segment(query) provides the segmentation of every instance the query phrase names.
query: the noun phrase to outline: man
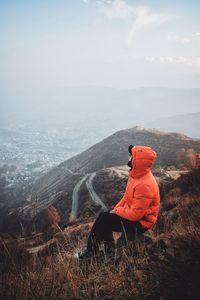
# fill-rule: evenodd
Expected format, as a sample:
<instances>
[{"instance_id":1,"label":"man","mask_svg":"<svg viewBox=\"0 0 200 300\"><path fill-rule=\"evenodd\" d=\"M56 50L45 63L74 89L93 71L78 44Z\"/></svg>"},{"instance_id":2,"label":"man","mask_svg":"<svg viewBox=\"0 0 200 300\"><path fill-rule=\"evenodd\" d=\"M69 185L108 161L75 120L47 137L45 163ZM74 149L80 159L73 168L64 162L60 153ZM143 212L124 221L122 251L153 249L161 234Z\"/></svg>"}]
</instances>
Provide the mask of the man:
<instances>
[{"instance_id":1,"label":"man","mask_svg":"<svg viewBox=\"0 0 200 300\"><path fill-rule=\"evenodd\" d=\"M130 167L128 180L124 195L114 208L114 209L109 212L104 212L100 214L94 223L87 241L87 247L78 254L79 259L89 258L98 253L101 242L104 242L105 246L109 248L109 247L114 245L114 241L112 233L113 231L118 232L123 232L134 235L133 236L141 234L153 227L156 222L160 205L160 197L159 188L150 168L154 162L157 156L155 151L151 148L146 146L134 146L130 145L128 149L130 155L130 159L127 165Z\"/></svg>"}]
</instances>

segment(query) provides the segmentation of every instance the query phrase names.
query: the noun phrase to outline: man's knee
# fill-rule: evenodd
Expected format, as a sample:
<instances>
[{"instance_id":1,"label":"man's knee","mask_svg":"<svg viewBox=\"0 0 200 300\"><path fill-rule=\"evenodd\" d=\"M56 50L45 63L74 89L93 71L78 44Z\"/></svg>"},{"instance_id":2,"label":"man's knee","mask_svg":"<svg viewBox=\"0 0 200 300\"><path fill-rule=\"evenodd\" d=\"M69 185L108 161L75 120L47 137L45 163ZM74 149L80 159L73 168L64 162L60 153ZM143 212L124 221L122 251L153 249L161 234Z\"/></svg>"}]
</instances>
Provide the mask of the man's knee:
<instances>
[{"instance_id":1,"label":"man's knee","mask_svg":"<svg viewBox=\"0 0 200 300\"><path fill-rule=\"evenodd\" d=\"M104 216L109 215L111 213L109 211L105 211L103 212L102 212L98 215L101 216L101 215Z\"/></svg>"},{"instance_id":2,"label":"man's knee","mask_svg":"<svg viewBox=\"0 0 200 300\"><path fill-rule=\"evenodd\" d=\"M109 217L110 213L111 212L107 211L105 212L101 212L98 217L98 218L103 219L105 219Z\"/></svg>"}]
</instances>

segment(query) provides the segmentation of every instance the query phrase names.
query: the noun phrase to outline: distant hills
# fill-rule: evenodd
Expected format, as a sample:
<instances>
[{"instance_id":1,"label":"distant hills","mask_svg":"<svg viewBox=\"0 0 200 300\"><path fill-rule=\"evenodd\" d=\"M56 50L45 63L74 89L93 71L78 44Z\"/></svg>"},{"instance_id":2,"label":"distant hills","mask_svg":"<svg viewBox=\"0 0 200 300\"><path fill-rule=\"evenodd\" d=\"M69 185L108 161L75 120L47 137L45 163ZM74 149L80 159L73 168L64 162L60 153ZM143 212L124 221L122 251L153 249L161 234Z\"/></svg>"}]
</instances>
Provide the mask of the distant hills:
<instances>
[{"instance_id":1,"label":"distant hills","mask_svg":"<svg viewBox=\"0 0 200 300\"><path fill-rule=\"evenodd\" d=\"M103 167L107 167L126 164L128 157L128 153L127 149L130 144L137 145L145 145L153 147L157 151L158 155L156 163L158 165L176 165L176 151L181 148L193 148L199 151L200 149L200 140L191 138L183 134L177 133L168 133L153 129L146 129L142 127L136 126L132 128L119 131L115 133L98 143L81 153L62 163L60 167L70 168L72 171L87 172L85 173L92 172L102 169Z\"/></svg>"},{"instance_id":2,"label":"distant hills","mask_svg":"<svg viewBox=\"0 0 200 300\"><path fill-rule=\"evenodd\" d=\"M5 91L0 91L1 104L0 111L0 125L6 125L11 119L13 124L17 122L29 124L37 124L38 126L47 125L54 125L71 126L74 128L84 128L88 131L98 133L99 140L119 130L132 127L138 125L148 127L149 123L159 119L176 115L193 113L199 111L200 88L178 88L156 87L146 87L131 89L122 89L110 88L102 86L67 86L69 87L51 88L44 88L29 90L24 89L20 91L10 89Z\"/></svg>"},{"instance_id":3,"label":"distant hills","mask_svg":"<svg viewBox=\"0 0 200 300\"><path fill-rule=\"evenodd\" d=\"M169 117L159 119L149 123L147 125L152 128L152 127L169 132L181 132L195 138L200 138L200 112L196 113L186 114L181 115L177 115Z\"/></svg>"}]
</instances>

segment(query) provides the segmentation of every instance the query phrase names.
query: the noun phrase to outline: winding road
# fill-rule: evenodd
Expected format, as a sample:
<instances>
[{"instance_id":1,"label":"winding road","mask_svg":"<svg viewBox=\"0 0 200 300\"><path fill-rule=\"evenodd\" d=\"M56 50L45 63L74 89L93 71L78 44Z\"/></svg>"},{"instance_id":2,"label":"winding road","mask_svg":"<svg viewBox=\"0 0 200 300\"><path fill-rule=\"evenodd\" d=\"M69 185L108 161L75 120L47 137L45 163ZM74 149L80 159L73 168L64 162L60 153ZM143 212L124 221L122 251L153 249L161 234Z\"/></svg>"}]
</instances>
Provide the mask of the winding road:
<instances>
[{"instance_id":1,"label":"winding road","mask_svg":"<svg viewBox=\"0 0 200 300\"><path fill-rule=\"evenodd\" d=\"M86 183L86 185L92 199L96 204L101 206L103 210L108 210L107 206L106 206L97 194L94 189L92 183L94 176L95 178L96 172L95 172L93 173L92 173Z\"/></svg>"},{"instance_id":2,"label":"winding road","mask_svg":"<svg viewBox=\"0 0 200 300\"><path fill-rule=\"evenodd\" d=\"M108 210L107 206L106 206L97 194L94 189L92 183L94 176L95 178L96 172L89 174L87 174L75 185L72 196L72 207L69 220L70 222L75 220L77 218L78 208L78 198L79 190L84 181L87 180L86 182L86 186L90 195L92 200L94 201L96 205L100 205L101 206L103 210Z\"/></svg>"},{"instance_id":3,"label":"winding road","mask_svg":"<svg viewBox=\"0 0 200 300\"><path fill-rule=\"evenodd\" d=\"M72 207L70 215L70 221L72 221L76 219L77 218L78 206L78 196L79 190L82 184L87 178L89 175L90 174L86 174L75 186L73 191L72 198Z\"/></svg>"}]
</instances>

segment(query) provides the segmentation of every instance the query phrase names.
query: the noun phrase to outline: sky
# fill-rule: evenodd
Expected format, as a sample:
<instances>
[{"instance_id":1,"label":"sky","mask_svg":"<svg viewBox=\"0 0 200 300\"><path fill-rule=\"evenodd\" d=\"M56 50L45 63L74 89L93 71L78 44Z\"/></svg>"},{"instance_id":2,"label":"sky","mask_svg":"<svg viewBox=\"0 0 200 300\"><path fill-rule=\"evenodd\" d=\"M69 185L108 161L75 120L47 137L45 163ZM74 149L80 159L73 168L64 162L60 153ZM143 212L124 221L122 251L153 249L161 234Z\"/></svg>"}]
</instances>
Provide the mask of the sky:
<instances>
[{"instance_id":1,"label":"sky","mask_svg":"<svg viewBox=\"0 0 200 300\"><path fill-rule=\"evenodd\" d=\"M200 1L170 0L166 1L148 0L53 0L0 0L0 89L29 89L41 87L49 88L54 87L92 85L128 89L146 86L187 87L200 87L200 20L199 16L200 6Z\"/></svg>"}]
</instances>

